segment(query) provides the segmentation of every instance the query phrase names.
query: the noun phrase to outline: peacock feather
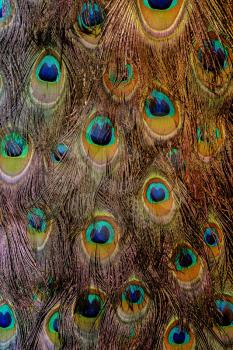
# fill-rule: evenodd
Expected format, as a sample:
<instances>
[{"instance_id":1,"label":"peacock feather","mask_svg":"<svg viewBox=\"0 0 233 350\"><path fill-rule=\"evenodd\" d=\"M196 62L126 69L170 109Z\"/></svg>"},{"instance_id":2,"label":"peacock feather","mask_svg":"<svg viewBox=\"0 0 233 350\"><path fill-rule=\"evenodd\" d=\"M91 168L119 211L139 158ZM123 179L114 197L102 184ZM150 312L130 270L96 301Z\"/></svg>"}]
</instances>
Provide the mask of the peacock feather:
<instances>
[{"instance_id":1,"label":"peacock feather","mask_svg":"<svg viewBox=\"0 0 233 350\"><path fill-rule=\"evenodd\" d=\"M233 350L233 317L232 162L233 22L232 1L226 0L0 0L0 313L0 350L144 350Z\"/></svg>"}]
</instances>

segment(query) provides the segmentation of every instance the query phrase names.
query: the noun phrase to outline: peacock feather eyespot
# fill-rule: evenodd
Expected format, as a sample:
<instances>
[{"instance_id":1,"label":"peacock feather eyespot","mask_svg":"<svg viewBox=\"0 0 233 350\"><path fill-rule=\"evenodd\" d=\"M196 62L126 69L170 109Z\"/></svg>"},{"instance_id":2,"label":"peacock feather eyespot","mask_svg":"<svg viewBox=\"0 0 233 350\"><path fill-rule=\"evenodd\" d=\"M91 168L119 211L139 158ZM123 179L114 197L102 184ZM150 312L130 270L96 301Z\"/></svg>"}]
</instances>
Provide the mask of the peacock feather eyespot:
<instances>
[{"instance_id":1,"label":"peacock feather eyespot","mask_svg":"<svg viewBox=\"0 0 233 350\"><path fill-rule=\"evenodd\" d=\"M218 123L213 125L212 124L208 125L207 124L199 126L197 129L197 151L201 159L206 162L210 161L210 159L218 153L224 142L225 136L225 131L224 127L222 123Z\"/></svg>"},{"instance_id":2,"label":"peacock feather eyespot","mask_svg":"<svg viewBox=\"0 0 233 350\"><path fill-rule=\"evenodd\" d=\"M216 322L218 325L225 328L226 327L232 327L233 325L233 304L232 302L228 300L223 300L219 299L215 301L216 309L217 309Z\"/></svg>"},{"instance_id":3,"label":"peacock feather eyespot","mask_svg":"<svg viewBox=\"0 0 233 350\"><path fill-rule=\"evenodd\" d=\"M191 328L187 325L182 325L180 321L178 320L172 320L167 327L164 335L163 342L163 346L164 350L180 349L181 350L194 350L195 348L196 341L195 340L195 336Z\"/></svg>"},{"instance_id":4,"label":"peacock feather eyespot","mask_svg":"<svg viewBox=\"0 0 233 350\"><path fill-rule=\"evenodd\" d=\"M152 90L151 95L146 99L145 104L145 108L147 115L149 118L160 117L168 116L173 117L175 113L174 107L171 101L168 96L161 92L156 90Z\"/></svg>"},{"instance_id":5,"label":"peacock feather eyespot","mask_svg":"<svg viewBox=\"0 0 233 350\"><path fill-rule=\"evenodd\" d=\"M98 32L99 26L103 25L104 19L104 15L103 11L99 5L99 4L90 1L83 4L81 13L77 18L78 23L81 31L84 33L90 34L94 31L98 36Z\"/></svg>"},{"instance_id":6,"label":"peacock feather eyespot","mask_svg":"<svg viewBox=\"0 0 233 350\"><path fill-rule=\"evenodd\" d=\"M2 137L0 137L0 174L3 181L9 183L14 183L21 179L27 172L30 166L31 162L34 152L32 142L30 138L26 138L19 133L12 131L13 132L8 132Z\"/></svg>"},{"instance_id":7,"label":"peacock feather eyespot","mask_svg":"<svg viewBox=\"0 0 233 350\"><path fill-rule=\"evenodd\" d=\"M218 245L219 241L218 235L216 229L213 227L207 227L204 231L204 240L206 244L210 247L216 247Z\"/></svg>"},{"instance_id":8,"label":"peacock feather eyespot","mask_svg":"<svg viewBox=\"0 0 233 350\"><path fill-rule=\"evenodd\" d=\"M181 125L181 117L180 110L179 106L177 102L172 100L168 93L159 89L153 89L147 97L144 102L143 114L143 118L146 128L150 135L160 140L166 140L176 135Z\"/></svg>"},{"instance_id":9,"label":"peacock feather eyespot","mask_svg":"<svg viewBox=\"0 0 233 350\"><path fill-rule=\"evenodd\" d=\"M175 326L171 331L169 335L169 344L175 344L184 345L189 343L190 342L190 338L189 334L186 329L181 327L182 326Z\"/></svg>"},{"instance_id":10,"label":"peacock feather eyespot","mask_svg":"<svg viewBox=\"0 0 233 350\"><path fill-rule=\"evenodd\" d=\"M190 245L184 243L179 245L175 248L172 256L172 260L174 265L174 269L173 273L181 286L185 288L190 289L194 283L198 282L202 276L203 272L203 265L202 260L196 252Z\"/></svg>"},{"instance_id":11,"label":"peacock feather eyespot","mask_svg":"<svg viewBox=\"0 0 233 350\"><path fill-rule=\"evenodd\" d=\"M224 345L232 345L233 337L233 299L232 295L224 294L217 297L216 296L215 303L215 308L214 323L215 321L214 329L216 333L218 333Z\"/></svg>"},{"instance_id":12,"label":"peacock feather eyespot","mask_svg":"<svg viewBox=\"0 0 233 350\"><path fill-rule=\"evenodd\" d=\"M28 212L27 217L27 230L28 236L32 246L32 248L39 251L43 249L49 237L51 230L51 224L48 220L47 216L44 210L40 208L36 207L34 207Z\"/></svg>"},{"instance_id":13,"label":"peacock feather eyespot","mask_svg":"<svg viewBox=\"0 0 233 350\"><path fill-rule=\"evenodd\" d=\"M114 67L116 70L116 66L115 68L114 66L112 71L111 69L109 72L109 80L114 84L128 84L130 80L134 78L134 75L133 70L131 64L126 64L125 67L125 71L122 77L118 78L117 73L118 72L114 71Z\"/></svg>"},{"instance_id":14,"label":"peacock feather eyespot","mask_svg":"<svg viewBox=\"0 0 233 350\"><path fill-rule=\"evenodd\" d=\"M38 56L34 64L31 75L30 82L30 94L34 103L39 104L44 107L48 108L52 107L60 100L65 87L66 75L66 69L64 64L59 57L57 52L51 49L47 49L42 51Z\"/></svg>"},{"instance_id":15,"label":"peacock feather eyespot","mask_svg":"<svg viewBox=\"0 0 233 350\"><path fill-rule=\"evenodd\" d=\"M169 191L168 189L163 183L159 182L152 182L148 187L146 193L146 197L150 203L154 204L157 203L162 203L163 201L167 201L169 198Z\"/></svg>"},{"instance_id":16,"label":"peacock feather eyespot","mask_svg":"<svg viewBox=\"0 0 233 350\"><path fill-rule=\"evenodd\" d=\"M202 66L205 71L210 72L215 72L217 73L224 69L228 66L228 52L227 48L224 47L220 41L221 40L212 40L210 41L204 41L204 46L203 48L199 48L198 53L198 60Z\"/></svg>"},{"instance_id":17,"label":"peacock feather eyespot","mask_svg":"<svg viewBox=\"0 0 233 350\"><path fill-rule=\"evenodd\" d=\"M176 256L175 261L175 266L177 271L183 271L186 269L188 269L196 265L197 261L197 257L193 250L190 249L185 247L182 247L179 252Z\"/></svg>"},{"instance_id":18,"label":"peacock feather eyespot","mask_svg":"<svg viewBox=\"0 0 233 350\"><path fill-rule=\"evenodd\" d=\"M206 248L207 253L210 258L214 258L215 259L219 258L223 250L224 246L224 238L222 230L220 226L217 222L211 221L209 221L208 224L204 225L202 229L203 238Z\"/></svg>"},{"instance_id":19,"label":"peacock feather eyespot","mask_svg":"<svg viewBox=\"0 0 233 350\"><path fill-rule=\"evenodd\" d=\"M16 319L13 311L10 305L6 303L1 303L0 308L0 347L4 349L6 348L8 349L9 344L12 342L15 337L17 332L16 325Z\"/></svg>"},{"instance_id":20,"label":"peacock feather eyespot","mask_svg":"<svg viewBox=\"0 0 233 350\"><path fill-rule=\"evenodd\" d=\"M101 306L102 302L101 298L98 295L94 294L88 294L87 296L83 297L83 298L77 305L77 313L86 318L96 318L99 314L101 310Z\"/></svg>"},{"instance_id":21,"label":"peacock feather eyespot","mask_svg":"<svg viewBox=\"0 0 233 350\"><path fill-rule=\"evenodd\" d=\"M69 148L66 144L62 143L59 143L52 149L51 154L51 158L52 162L56 164L56 163L60 163L60 162L64 161L67 156L69 152Z\"/></svg>"},{"instance_id":22,"label":"peacock feather eyespot","mask_svg":"<svg viewBox=\"0 0 233 350\"><path fill-rule=\"evenodd\" d=\"M214 212L209 212L207 222L203 223L200 228L200 233L204 244L205 250L208 256L209 260L209 262L216 262L224 253L224 234L222 225L218 218Z\"/></svg>"},{"instance_id":23,"label":"peacock feather eyespot","mask_svg":"<svg viewBox=\"0 0 233 350\"><path fill-rule=\"evenodd\" d=\"M138 86L139 82L139 76L138 71L134 64L127 63L124 67L124 71L119 73L116 64L110 64L106 70L103 75L103 83L106 90L112 97L117 102L130 100L133 96Z\"/></svg>"},{"instance_id":24,"label":"peacock feather eyespot","mask_svg":"<svg viewBox=\"0 0 233 350\"><path fill-rule=\"evenodd\" d=\"M78 297L74 306L74 321L80 330L80 331L87 332L97 331L99 327L101 319L103 315L105 308L105 303L106 297L103 292L92 287L85 291Z\"/></svg>"},{"instance_id":25,"label":"peacock feather eyespot","mask_svg":"<svg viewBox=\"0 0 233 350\"><path fill-rule=\"evenodd\" d=\"M145 314L148 308L149 302L149 298L145 289L139 279L131 278L123 289L120 296L120 303L117 309L117 313L120 318L123 322L130 322L135 321L145 316Z\"/></svg>"},{"instance_id":26,"label":"peacock feather eyespot","mask_svg":"<svg viewBox=\"0 0 233 350\"><path fill-rule=\"evenodd\" d=\"M15 7L13 1L14 0L0 0L0 30L6 26L10 24L14 16L15 11Z\"/></svg>"},{"instance_id":27,"label":"peacock feather eyespot","mask_svg":"<svg viewBox=\"0 0 233 350\"><path fill-rule=\"evenodd\" d=\"M120 230L114 218L110 214L106 213L96 213L92 221L88 223L87 227L85 229L82 233L82 243L84 250L88 256L94 259L99 259L102 261L109 258L110 259L116 252L120 235Z\"/></svg>"},{"instance_id":28,"label":"peacock feather eyespot","mask_svg":"<svg viewBox=\"0 0 233 350\"><path fill-rule=\"evenodd\" d=\"M184 10L186 4L186 0L137 0L138 12L144 30L153 38L158 39L162 39L171 35L177 28L183 18Z\"/></svg>"},{"instance_id":29,"label":"peacock feather eyespot","mask_svg":"<svg viewBox=\"0 0 233 350\"><path fill-rule=\"evenodd\" d=\"M82 143L84 151L86 155L95 165L100 166L104 166L109 163L113 160L117 153L118 147L118 135L116 130L108 116L101 114L96 113L89 118L84 126L82 133Z\"/></svg>"},{"instance_id":30,"label":"peacock feather eyespot","mask_svg":"<svg viewBox=\"0 0 233 350\"><path fill-rule=\"evenodd\" d=\"M46 317L44 325L45 333L50 341L50 342L56 346L59 346L60 342L59 337L59 327L60 319L59 306L55 306L48 314Z\"/></svg>"},{"instance_id":31,"label":"peacock feather eyespot","mask_svg":"<svg viewBox=\"0 0 233 350\"><path fill-rule=\"evenodd\" d=\"M96 116L91 122L88 127L86 131L86 137L91 145L104 146L112 145L114 142L114 129L110 120L106 117L100 116Z\"/></svg>"},{"instance_id":32,"label":"peacock feather eyespot","mask_svg":"<svg viewBox=\"0 0 233 350\"><path fill-rule=\"evenodd\" d=\"M228 84L230 80L232 73L233 53L225 39L217 37L216 33L210 32L208 33L209 39L204 41L195 43L195 56L193 59L194 70L196 74L198 80L201 85L206 88L211 92L217 93L223 91Z\"/></svg>"},{"instance_id":33,"label":"peacock feather eyespot","mask_svg":"<svg viewBox=\"0 0 233 350\"><path fill-rule=\"evenodd\" d=\"M74 26L79 36L80 40L85 46L89 48L93 48L97 46L102 30L106 16L105 12L99 3L90 0L82 4L81 11L77 15L77 20Z\"/></svg>"},{"instance_id":34,"label":"peacock feather eyespot","mask_svg":"<svg viewBox=\"0 0 233 350\"><path fill-rule=\"evenodd\" d=\"M175 211L175 202L173 192L169 183L162 177L153 175L147 179L144 185L143 190L143 202L146 209L149 213L155 222L164 224L169 223L172 219L174 215Z\"/></svg>"},{"instance_id":35,"label":"peacock feather eyespot","mask_svg":"<svg viewBox=\"0 0 233 350\"><path fill-rule=\"evenodd\" d=\"M60 65L58 61L54 56L50 55L45 55L38 65L36 69L36 75L38 79L39 80L43 82L50 83L56 83L60 81L61 73Z\"/></svg>"}]
</instances>

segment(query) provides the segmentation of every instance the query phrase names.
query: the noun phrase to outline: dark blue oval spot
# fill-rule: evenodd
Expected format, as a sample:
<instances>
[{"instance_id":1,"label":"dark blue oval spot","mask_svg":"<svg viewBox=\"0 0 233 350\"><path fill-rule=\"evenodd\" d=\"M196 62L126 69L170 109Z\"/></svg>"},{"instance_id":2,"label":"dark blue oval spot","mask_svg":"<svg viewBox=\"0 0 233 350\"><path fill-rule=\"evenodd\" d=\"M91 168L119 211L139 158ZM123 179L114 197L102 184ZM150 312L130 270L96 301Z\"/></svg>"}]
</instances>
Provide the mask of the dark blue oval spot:
<instances>
[{"instance_id":1,"label":"dark blue oval spot","mask_svg":"<svg viewBox=\"0 0 233 350\"><path fill-rule=\"evenodd\" d=\"M90 236L92 241L97 244L104 244L109 240L110 234L110 233L107 227L106 226L102 226L99 230L95 228L92 230Z\"/></svg>"},{"instance_id":2,"label":"dark blue oval spot","mask_svg":"<svg viewBox=\"0 0 233 350\"><path fill-rule=\"evenodd\" d=\"M53 323L53 330L56 332L58 332L59 326L59 318L56 318Z\"/></svg>"},{"instance_id":3,"label":"dark blue oval spot","mask_svg":"<svg viewBox=\"0 0 233 350\"><path fill-rule=\"evenodd\" d=\"M193 261L192 257L187 251L183 250L182 249L179 255L179 262L180 266L186 268L192 265Z\"/></svg>"},{"instance_id":4,"label":"dark blue oval spot","mask_svg":"<svg viewBox=\"0 0 233 350\"><path fill-rule=\"evenodd\" d=\"M83 23L88 27L93 27L102 24L103 20L103 17L101 9L100 10L99 6L92 7L90 3L90 5L82 11L82 15L81 15Z\"/></svg>"},{"instance_id":5,"label":"dark blue oval spot","mask_svg":"<svg viewBox=\"0 0 233 350\"><path fill-rule=\"evenodd\" d=\"M175 344L183 344L185 341L185 332L181 330L179 331L181 332L175 332L173 335L173 339Z\"/></svg>"},{"instance_id":6,"label":"dark blue oval spot","mask_svg":"<svg viewBox=\"0 0 233 350\"><path fill-rule=\"evenodd\" d=\"M91 34L92 32L97 26L101 26L103 24L105 16L104 12L100 6L96 3L87 2L85 3L84 3L82 8L81 15L78 15L77 19L78 21L79 27L82 32L86 34Z\"/></svg>"},{"instance_id":7,"label":"dark blue oval spot","mask_svg":"<svg viewBox=\"0 0 233 350\"><path fill-rule=\"evenodd\" d=\"M101 308L101 300L96 297L91 300L86 296L85 296L79 300L76 307L78 313L84 317L91 318L96 318L100 312Z\"/></svg>"},{"instance_id":8,"label":"dark blue oval spot","mask_svg":"<svg viewBox=\"0 0 233 350\"><path fill-rule=\"evenodd\" d=\"M43 231L44 221L45 220L37 215L33 214L31 214L29 218L29 221L28 222L31 227L38 231Z\"/></svg>"},{"instance_id":9,"label":"dark blue oval spot","mask_svg":"<svg viewBox=\"0 0 233 350\"><path fill-rule=\"evenodd\" d=\"M126 298L129 302L130 303L137 303L140 299L142 295L141 296L141 291L138 289L134 289L128 288L126 291Z\"/></svg>"},{"instance_id":10,"label":"dark blue oval spot","mask_svg":"<svg viewBox=\"0 0 233 350\"><path fill-rule=\"evenodd\" d=\"M216 233L210 228L207 228L204 233L204 239L207 244L211 246L216 246L218 242L218 238Z\"/></svg>"},{"instance_id":11,"label":"dark blue oval spot","mask_svg":"<svg viewBox=\"0 0 233 350\"><path fill-rule=\"evenodd\" d=\"M150 112L152 115L160 117L168 115L170 112L170 107L168 103L163 99L161 101L155 98L151 98L149 102L149 108Z\"/></svg>"},{"instance_id":12,"label":"dark blue oval spot","mask_svg":"<svg viewBox=\"0 0 233 350\"><path fill-rule=\"evenodd\" d=\"M225 64L226 58L226 54L222 48L215 48L214 44L215 43L211 42L203 49L200 48L198 52L198 59L199 61L202 65L205 70L209 72L218 72L223 69Z\"/></svg>"},{"instance_id":13,"label":"dark blue oval spot","mask_svg":"<svg viewBox=\"0 0 233 350\"><path fill-rule=\"evenodd\" d=\"M97 145L104 146L108 145L111 141L112 137L112 126L108 123L107 122L100 125L97 123L95 123L92 127L90 134L91 140Z\"/></svg>"},{"instance_id":14,"label":"dark blue oval spot","mask_svg":"<svg viewBox=\"0 0 233 350\"><path fill-rule=\"evenodd\" d=\"M154 202L159 202L164 200L166 195L166 194L164 189L160 187L159 188L153 187L151 190L150 194L151 198Z\"/></svg>"},{"instance_id":15,"label":"dark blue oval spot","mask_svg":"<svg viewBox=\"0 0 233 350\"><path fill-rule=\"evenodd\" d=\"M168 9L171 5L173 1L174 0L148 0L148 3L151 8L159 10L164 10Z\"/></svg>"},{"instance_id":16,"label":"dark blue oval spot","mask_svg":"<svg viewBox=\"0 0 233 350\"><path fill-rule=\"evenodd\" d=\"M9 140L8 142L7 140L5 147L5 151L7 155L7 156L12 157L17 157L21 155L23 150L24 145L23 142L17 141L19 142L17 142L13 140Z\"/></svg>"},{"instance_id":17,"label":"dark blue oval spot","mask_svg":"<svg viewBox=\"0 0 233 350\"><path fill-rule=\"evenodd\" d=\"M52 159L58 162L59 162L67 155L68 151L68 147L66 145L62 144L58 144L55 148L52 154Z\"/></svg>"},{"instance_id":18,"label":"dark blue oval spot","mask_svg":"<svg viewBox=\"0 0 233 350\"><path fill-rule=\"evenodd\" d=\"M221 326L225 327L229 326L233 324L233 313L231 308L226 305L223 310L221 310L217 309L216 320L217 323Z\"/></svg>"},{"instance_id":19,"label":"dark blue oval spot","mask_svg":"<svg viewBox=\"0 0 233 350\"><path fill-rule=\"evenodd\" d=\"M0 326L1 328L5 328L9 327L12 321L12 318L9 312L5 312L5 313L0 312Z\"/></svg>"},{"instance_id":20,"label":"dark blue oval spot","mask_svg":"<svg viewBox=\"0 0 233 350\"><path fill-rule=\"evenodd\" d=\"M49 82L55 82L57 80L58 76L58 69L56 65L54 64L50 65L45 62L41 67L39 71L39 78L44 81Z\"/></svg>"}]
</instances>

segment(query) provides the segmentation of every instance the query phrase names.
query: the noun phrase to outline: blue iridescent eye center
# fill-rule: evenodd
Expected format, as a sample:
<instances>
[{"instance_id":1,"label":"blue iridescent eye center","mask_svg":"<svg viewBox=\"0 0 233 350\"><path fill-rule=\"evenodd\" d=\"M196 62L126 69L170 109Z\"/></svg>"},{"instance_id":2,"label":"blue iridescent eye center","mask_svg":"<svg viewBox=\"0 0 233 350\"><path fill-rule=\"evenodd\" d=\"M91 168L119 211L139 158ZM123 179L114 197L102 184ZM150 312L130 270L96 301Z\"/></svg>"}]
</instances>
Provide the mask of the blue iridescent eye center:
<instances>
[{"instance_id":1,"label":"blue iridescent eye center","mask_svg":"<svg viewBox=\"0 0 233 350\"><path fill-rule=\"evenodd\" d=\"M168 337L168 340L170 344L178 344L176 345L188 344L190 340L190 336L188 331L184 328L182 328L182 327L178 325L171 329L171 330Z\"/></svg>"},{"instance_id":2,"label":"blue iridescent eye center","mask_svg":"<svg viewBox=\"0 0 233 350\"><path fill-rule=\"evenodd\" d=\"M221 43L219 40L212 40L212 41L204 43L204 49L200 48L198 51L198 59L199 61L207 72L212 72L212 73L221 71L226 66L228 53L226 49Z\"/></svg>"},{"instance_id":3,"label":"blue iridescent eye center","mask_svg":"<svg viewBox=\"0 0 233 350\"><path fill-rule=\"evenodd\" d=\"M197 258L195 254L191 249L187 248L180 248L179 253L176 255L175 260L176 268L178 271L182 271L184 269L189 268L194 265L197 261Z\"/></svg>"},{"instance_id":4,"label":"blue iridescent eye center","mask_svg":"<svg viewBox=\"0 0 233 350\"><path fill-rule=\"evenodd\" d=\"M100 312L101 310L101 300L99 296L94 294L89 294L82 297L81 297L76 306L76 309L78 313L84 317L91 318L96 318Z\"/></svg>"},{"instance_id":5,"label":"blue iridescent eye center","mask_svg":"<svg viewBox=\"0 0 233 350\"><path fill-rule=\"evenodd\" d=\"M11 325L12 321L12 317L10 313L10 312L7 311L3 312L0 311L0 328L7 328Z\"/></svg>"},{"instance_id":6,"label":"blue iridescent eye center","mask_svg":"<svg viewBox=\"0 0 233 350\"><path fill-rule=\"evenodd\" d=\"M216 301L217 311L216 320L219 325L225 327L232 326L233 324L233 305L231 302L223 300L218 300Z\"/></svg>"},{"instance_id":7,"label":"blue iridescent eye center","mask_svg":"<svg viewBox=\"0 0 233 350\"><path fill-rule=\"evenodd\" d=\"M97 227L94 227L92 231L91 232L91 236L90 234L91 240L95 243L100 244L104 244L108 241L110 237L110 233L108 228L105 226L103 226L98 229Z\"/></svg>"},{"instance_id":8,"label":"blue iridescent eye center","mask_svg":"<svg viewBox=\"0 0 233 350\"><path fill-rule=\"evenodd\" d=\"M100 219L98 220L97 220L93 223L89 225L86 231L86 240L91 243L98 244L109 244L113 242L115 237L115 234L113 226L106 220L102 220Z\"/></svg>"},{"instance_id":9,"label":"blue iridescent eye center","mask_svg":"<svg viewBox=\"0 0 233 350\"><path fill-rule=\"evenodd\" d=\"M28 214L28 223L29 227L30 227L35 230L39 232L44 232L46 229L47 223L46 225L46 220L45 215L43 211L37 208L36 207L33 211Z\"/></svg>"},{"instance_id":10,"label":"blue iridescent eye center","mask_svg":"<svg viewBox=\"0 0 233 350\"><path fill-rule=\"evenodd\" d=\"M104 13L103 11L98 4L89 2L83 4L81 15L79 15L77 19L78 21L79 26L82 32L89 34L92 32L92 29L98 26L102 25L102 24L104 20Z\"/></svg>"},{"instance_id":11,"label":"blue iridescent eye center","mask_svg":"<svg viewBox=\"0 0 233 350\"><path fill-rule=\"evenodd\" d=\"M129 288L126 290L126 296L127 300L131 303L136 303L140 300L141 296L141 291L139 289L135 289Z\"/></svg>"},{"instance_id":12,"label":"blue iridescent eye center","mask_svg":"<svg viewBox=\"0 0 233 350\"><path fill-rule=\"evenodd\" d=\"M58 61L54 56L50 55L46 55L40 62L36 70L36 74L38 77L42 82L51 83L57 83L60 79L61 73L60 69L60 65Z\"/></svg>"},{"instance_id":13,"label":"blue iridescent eye center","mask_svg":"<svg viewBox=\"0 0 233 350\"><path fill-rule=\"evenodd\" d=\"M88 127L86 132L86 136L89 142L98 146L108 146L113 144L114 142L114 129L111 122L109 118L101 116L96 116L90 123Z\"/></svg>"},{"instance_id":14,"label":"blue iridescent eye center","mask_svg":"<svg viewBox=\"0 0 233 350\"><path fill-rule=\"evenodd\" d=\"M24 144L23 140L17 140L17 141L12 139L12 140L7 141L5 145L5 151L7 155L7 156L12 157L17 157L21 155L23 151L24 145Z\"/></svg>"},{"instance_id":15,"label":"blue iridescent eye center","mask_svg":"<svg viewBox=\"0 0 233 350\"><path fill-rule=\"evenodd\" d=\"M56 313L53 313L49 320L48 327L49 332L54 333L58 333L59 329L60 320L60 316L58 311L54 312Z\"/></svg>"},{"instance_id":16,"label":"blue iridescent eye center","mask_svg":"<svg viewBox=\"0 0 233 350\"><path fill-rule=\"evenodd\" d=\"M54 319L53 324L53 328L55 332L58 332L59 326L59 318L58 317Z\"/></svg>"},{"instance_id":17,"label":"blue iridescent eye center","mask_svg":"<svg viewBox=\"0 0 233 350\"><path fill-rule=\"evenodd\" d=\"M6 19L10 14L12 9L11 6L10 0L0 0L0 21Z\"/></svg>"},{"instance_id":18,"label":"blue iridescent eye center","mask_svg":"<svg viewBox=\"0 0 233 350\"><path fill-rule=\"evenodd\" d=\"M169 192L167 188L163 183L157 182L152 182L148 187L146 193L147 198L150 202L151 203L156 204L164 201L169 199Z\"/></svg>"},{"instance_id":19,"label":"blue iridescent eye center","mask_svg":"<svg viewBox=\"0 0 233 350\"><path fill-rule=\"evenodd\" d=\"M41 218L36 215L32 214L30 217L29 221L29 225L33 226L32 227L38 231L42 231L43 222L43 218Z\"/></svg>"},{"instance_id":20,"label":"blue iridescent eye center","mask_svg":"<svg viewBox=\"0 0 233 350\"><path fill-rule=\"evenodd\" d=\"M192 261L192 256L187 252L182 251L182 253L180 253L179 258L179 263L181 267L188 267L192 265L193 259Z\"/></svg>"},{"instance_id":21,"label":"blue iridescent eye center","mask_svg":"<svg viewBox=\"0 0 233 350\"><path fill-rule=\"evenodd\" d=\"M52 153L52 160L57 161L55 162L59 162L64 159L65 155L66 156L68 152L68 147L64 144L58 144L55 148L53 152Z\"/></svg>"},{"instance_id":22,"label":"blue iridescent eye center","mask_svg":"<svg viewBox=\"0 0 233 350\"><path fill-rule=\"evenodd\" d=\"M129 285L122 294L122 299L123 301L127 301L130 304L136 304L141 305L143 302L145 298L145 293L143 288L137 285L132 285L134 284L130 285Z\"/></svg>"},{"instance_id":23,"label":"blue iridescent eye center","mask_svg":"<svg viewBox=\"0 0 233 350\"><path fill-rule=\"evenodd\" d=\"M173 0L148 0L148 3L149 5L152 9L163 10L169 9L173 2Z\"/></svg>"},{"instance_id":24,"label":"blue iridescent eye center","mask_svg":"<svg viewBox=\"0 0 233 350\"><path fill-rule=\"evenodd\" d=\"M151 190L150 194L151 198L154 202L159 202L164 200L165 198L165 190L163 188L159 187L160 188L156 187L153 187Z\"/></svg>"},{"instance_id":25,"label":"blue iridescent eye center","mask_svg":"<svg viewBox=\"0 0 233 350\"><path fill-rule=\"evenodd\" d=\"M209 227L205 229L204 234L204 241L210 246L217 246L219 240L218 239L218 235L216 229L211 227Z\"/></svg>"},{"instance_id":26,"label":"blue iridescent eye center","mask_svg":"<svg viewBox=\"0 0 233 350\"><path fill-rule=\"evenodd\" d=\"M174 333L173 338L174 342L177 344L183 344L185 340L185 333L182 331L181 330L178 334L178 332Z\"/></svg>"},{"instance_id":27,"label":"blue iridescent eye center","mask_svg":"<svg viewBox=\"0 0 233 350\"><path fill-rule=\"evenodd\" d=\"M160 101L155 98L154 99L150 99L149 106L150 111L152 115L160 117L168 115L170 111L170 108L167 102L163 99Z\"/></svg>"},{"instance_id":28,"label":"blue iridescent eye center","mask_svg":"<svg viewBox=\"0 0 233 350\"><path fill-rule=\"evenodd\" d=\"M145 108L146 114L148 118L163 117L174 117L175 113L175 108L172 102L168 96L162 92L157 90L152 90L151 94L150 95L145 101Z\"/></svg>"},{"instance_id":29,"label":"blue iridescent eye center","mask_svg":"<svg viewBox=\"0 0 233 350\"><path fill-rule=\"evenodd\" d=\"M82 19L86 26L90 26L90 27L98 25L102 23L103 21L103 17L101 12L99 6L98 7L89 5L88 8L84 9L84 10L82 13Z\"/></svg>"},{"instance_id":30,"label":"blue iridescent eye center","mask_svg":"<svg viewBox=\"0 0 233 350\"><path fill-rule=\"evenodd\" d=\"M39 76L41 80L51 82L55 82L57 79L58 74L58 70L55 64L52 64L51 66L46 63L44 63L41 68L39 72Z\"/></svg>"},{"instance_id":31,"label":"blue iridescent eye center","mask_svg":"<svg viewBox=\"0 0 233 350\"><path fill-rule=\"evenodd\" d=\"M13 132L9 134L8 134L1 140L0 145L0 152L3 157L6 158L10 157L15 158L19 157L20 158L24 158L27 156L29 149L26 139L23 138L20 134Z\"/></svg>"}]
</instances>

